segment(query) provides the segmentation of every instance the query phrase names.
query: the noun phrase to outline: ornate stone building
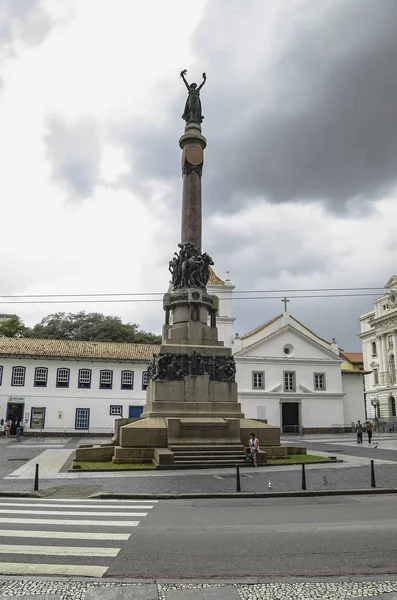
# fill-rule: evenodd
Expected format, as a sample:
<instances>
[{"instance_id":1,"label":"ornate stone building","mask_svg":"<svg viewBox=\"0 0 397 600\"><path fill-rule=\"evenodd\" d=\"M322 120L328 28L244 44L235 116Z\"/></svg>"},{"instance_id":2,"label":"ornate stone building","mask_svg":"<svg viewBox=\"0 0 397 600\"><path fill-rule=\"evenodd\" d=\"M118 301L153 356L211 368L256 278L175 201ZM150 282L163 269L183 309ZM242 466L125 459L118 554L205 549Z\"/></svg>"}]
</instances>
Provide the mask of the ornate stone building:
<instances>
[{"instance_id":1,"label":"ornate stone building","mask_svg":"<svg viewBox=\"0 0 397 600\"><path fill-rule=\"evenodd\" d=\"M376 418L389 421L396 421L397 388L396 365L395 353L397 346L397 276L392 276L385 286L385 294L374 301L374 309L360 316L361 330L360 337L362 341L364 365L365 370L370 372L365 376L366 404L368 418Z\"/></svg>"}]
</instances>

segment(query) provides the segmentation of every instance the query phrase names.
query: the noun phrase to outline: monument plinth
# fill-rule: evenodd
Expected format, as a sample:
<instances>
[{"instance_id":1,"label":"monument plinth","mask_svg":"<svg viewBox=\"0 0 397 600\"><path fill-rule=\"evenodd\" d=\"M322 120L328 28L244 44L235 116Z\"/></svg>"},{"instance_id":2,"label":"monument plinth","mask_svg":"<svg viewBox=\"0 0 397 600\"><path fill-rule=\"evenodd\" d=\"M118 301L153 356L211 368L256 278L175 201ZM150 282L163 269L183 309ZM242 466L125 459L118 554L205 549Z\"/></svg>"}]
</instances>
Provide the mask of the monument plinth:
<instances>
[{"instance_id":1,"label":"monument plinth","mask_svg":"<svg viewBox=\"0 0 397 600\"><path fill-rule=\"evenodd\" d=\"M159 467L220 465L224 466L244 461L245 456L242 443L247 441L250 431L254 430L259 438L262 446L279 445L279 429L262 423L245 419L238 400L235 362L230 348L226 348L218 338L216 319L219 304L217 296L208 293L206 288L213 260L206 252L202 253L202 193L201 186L206 140L201 131L202 115L200 92L207 78L204 73L202 85L188 84L185 71L181 71L181 76L188 90L188 96L182 117L186 122L185 131L179 141L182 152L182 198L181 241L169 264L172 282L172 291L165 294L163 300L165 315L160 352L154 356L148 368L148 383L145 407L140 419L118 426L114 440L115 446L112 460L117 463L151 460ZM88 448L77 452L81 460L87 459ZM265 462L266 453L261 453L257 462Z\"/></svg>"}]
</instances>

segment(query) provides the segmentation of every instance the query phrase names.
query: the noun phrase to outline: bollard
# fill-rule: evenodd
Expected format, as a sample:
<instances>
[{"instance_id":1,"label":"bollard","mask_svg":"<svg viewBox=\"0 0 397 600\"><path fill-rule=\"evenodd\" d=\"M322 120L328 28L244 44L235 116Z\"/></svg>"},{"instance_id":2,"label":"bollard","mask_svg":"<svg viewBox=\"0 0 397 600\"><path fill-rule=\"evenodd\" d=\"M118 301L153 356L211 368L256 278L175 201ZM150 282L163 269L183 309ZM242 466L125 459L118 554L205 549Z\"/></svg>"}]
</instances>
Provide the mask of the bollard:
<instances>
[{"instance_id":1,"label":"bollard","mask_svg":"<svg viewBox=\"0 0 397 600\"><path fill-rule=\"evenodd\" d=\"M302 490L306 490L306 478L305 469L305 465L306 464L302 463Z\"/></svg>"},{"instance_id":2,"label":"bollard","mask_svg":"<svg viewBox=\"0 0 397 600\"><path fill-rule=\"evenodd\" d=\"M35 476L34 487L34 491L38 491L39 489L39 464L36 464L35 467Z\"/></svg>"},{"instance_id":3,"label":"bollard","mask_svg":"<svg viewBox=\"0 0 397 600\"><path fill-rule=\"evenodd\" d=\"M374 465L374 460L371 460L371 486L372 488L376 488L375 474Z\"/></svg>"},{"instance_id":4,"label":"bollard","mask_svg":"<svg viewBox=\"0 0 397 600\"><path fill-rule=\"evenodd\" d=\"M239 466L237 463L236 468L236 492L241 492L240 475Z\"/></svg>"}]
</instances>

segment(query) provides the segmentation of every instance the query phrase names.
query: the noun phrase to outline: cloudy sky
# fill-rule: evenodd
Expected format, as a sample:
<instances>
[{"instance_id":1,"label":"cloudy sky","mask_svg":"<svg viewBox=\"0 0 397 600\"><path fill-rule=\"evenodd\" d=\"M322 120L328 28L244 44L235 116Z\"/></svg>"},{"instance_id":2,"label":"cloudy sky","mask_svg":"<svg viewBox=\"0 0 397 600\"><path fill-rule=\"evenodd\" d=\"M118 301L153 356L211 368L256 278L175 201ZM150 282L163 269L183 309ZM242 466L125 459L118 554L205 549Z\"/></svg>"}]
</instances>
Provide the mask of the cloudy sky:
<instances>
[{"instance_id":1,"label":"cloudy sky","mask_svg":"<svg viewBox=\"0 0 397 600\"><path fill-rule=\"evenodd\" d=\"M3 0L0 5L0 191L2 222L0 241L0 295L164 292L168 285L167 263L179 241L181 187L179 137L183 131L184 88L178 73L187 67L189 80L198 80L204 70L208 78L202 93L204 120L203 131L208 140L203 183L204 205L204 248L214 257L220 277L229 269L237 290L381 287L397 269L397 3L393 0L186 0ZM371 308L372 296L290 300L290 312L323 337L335 337L345 350L360 349L358 315ZM159 333L163 320L161 302L1 304L0 312L17 312L29 326L55 310L97 310L139 323L142 328ZM236 330L241 334L281 312L280 299L235 300Z\"/></svg>"}]
</instances>

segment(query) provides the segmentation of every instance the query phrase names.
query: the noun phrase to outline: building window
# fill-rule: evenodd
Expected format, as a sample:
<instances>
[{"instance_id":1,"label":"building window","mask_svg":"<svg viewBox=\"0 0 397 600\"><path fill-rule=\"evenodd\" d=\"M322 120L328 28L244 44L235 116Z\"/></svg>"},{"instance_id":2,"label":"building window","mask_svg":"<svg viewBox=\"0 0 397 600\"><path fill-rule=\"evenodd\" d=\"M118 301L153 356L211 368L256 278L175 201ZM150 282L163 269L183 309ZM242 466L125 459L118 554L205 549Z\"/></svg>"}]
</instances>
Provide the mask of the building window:
<instances>
[{"instance_id":1,"label":"building window","mask_svg":"<svg viewBox=\"0 0 397 600\"><path fill-rule=\"evenodd\" d=\"M264 389L264 373L262 372L252 372L252 388L255 389Z\"/></svg>"},{"instance_id":2,"label":"building window","mask_svg":"<svg viewBox=\"0 0 397 600\"><path fill-rule=\"evenodd\" d=\"M129 370L125 370L121 372L121 389L127 389L131 390L133 389L134 381L134 372Z\"/></svg>"},{"instance_id":3,"label":"building window","mask_svg":"<svg viewBox=\"0 0 397 600\"><path fill-rule=\"evenodd\" d=\"M377 356L377 349L376 342L372 342L372 356Z\"/></svg>"},{"instance_id":4,"label":"building window","mask_svg":"<svg viewBox=\"0 0 397 600\"><path fill-rule=\"evenodd\" d=\"M295 391L295 372L284 372L284 391L288 392L289 391Z\"/></svg>"},{"instance_id":5,"label":"building window","mask_svg":"<svg viewBox=\"0 0 397 600\"><path fill-rule=\"evenodd\" d=\"M91 386L91 370L89 369L80 369L79 372L78 383L78 387L81 388L90 388Z\"/></svg>"},{"instance_id":6,"label":"building window","mask_svg":"<svg viewBox=\"0 0 397 600\"><path fill-rule=\"evenodd\" d=\"M389 348L393 348L393 335L388 335L388 346Z\"/></svg>"},{"instance_id":7,"label":"building window","mask_svg":"<svg viewBox=\"0 0 397 600\"><path fill-rule=\"evenodd\" d=\"M34 383L34 387L46 387L47 385L48 369L43 367L36 367L35 370Z\"/></svg>"},{"instance_id":8,"label":"building window","mask_svg":"<svg viewBox=\"0 0 397 600\"><path fill-rule=\"evenodd\" d=\"M57 374L56 387L62 387L67 388L69 387L70 373L70 369L66 368L58 368L57 370Z\"/></svg>"},{"instance_id":9,"label":"building window","mask_svg":"<svg viewBox=\"0 0 397 600\"><path fill-rule=\"evenodd\" d=\"M76 411L75 425L75 429L89 429L90 413L90 409L86 408L77 408Z\"/></svg>"},{"instance_id":10,"label":"building window","mask_svg":"<svg viewBox=\"0 0 397 600\"><path fill-rule=\"evenodd\" d=\"M373 372L374 385L378 385L379 383L379 374L377 369L374 369Z\"/></svg>"},{"instance_id":11,"label":"building window","mask_svg":"<svg viewBox=\"0 0 397 600\"><path fill-rule=\"evenodd\" d=\"M148 371L143 371L142 376L142 389L145 390L146 390L149 383Z\"/></svg>"},{"instance_id":12,"label":"building window","mask_svg":"<svg viewBox=\"0 0 397 600\"><path fill-rule=\"evenodd\" d=\"M101 370L100 373L100 389L112 389L113 371L111 370Z\"/></svg>"},{"instance_id":13,"label":"building window","mask_svg":"<svg viewBox=\"0 0 397 600\"><path fill-rule=\"evenodd\" d=\"M390 397L389 401L390 405L390 416L395 417L396 415L396 402L394 397Z\"/></svg>"},{"instance_id":14,"label":"building window","mask_svg":"<svg viewBox=\"0 0 397 600\"><path fill-rule=\"evenodd\" d=\"M12 378L11 385L14 386L24 386L26 368L18 366L19 367L13 367L12 372Z\"/></svg>"},{"instance_id":15,"label":"building window","mask_svg":"<svg viewBox=\"0 0 397 600\"><path fill-rule=\"evenodd\" d=\"M317 390L324 390L326 389L325 382L325 374L321 373L315 373L314 376L314 389Z\"/></svg>"},{"instance_id":16,"label":"building window","mask_svg":"<svg viewBox=\"0 0 397 600\"><path fill-rule=\"evenodd\" d=\"M123 411L123 406L121 405L111 405L110 408L110 415L113 416L117 416L122 417Z\"/></svg>"},{"instance_id":17,"label":"building window","mask_svg":"<svg viewBox=\"0 0 397 600\"><path fill-rule=\"evenodd\" d=\"M0 368L0 385L2 385L3 368L1 365Z\"/></svg>"}]
</instances>

